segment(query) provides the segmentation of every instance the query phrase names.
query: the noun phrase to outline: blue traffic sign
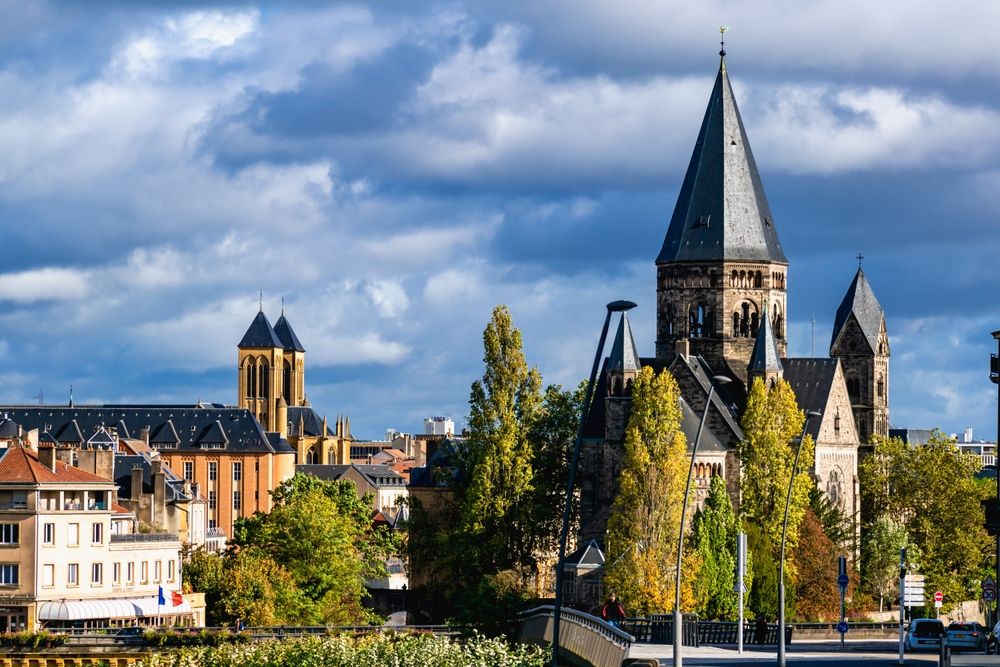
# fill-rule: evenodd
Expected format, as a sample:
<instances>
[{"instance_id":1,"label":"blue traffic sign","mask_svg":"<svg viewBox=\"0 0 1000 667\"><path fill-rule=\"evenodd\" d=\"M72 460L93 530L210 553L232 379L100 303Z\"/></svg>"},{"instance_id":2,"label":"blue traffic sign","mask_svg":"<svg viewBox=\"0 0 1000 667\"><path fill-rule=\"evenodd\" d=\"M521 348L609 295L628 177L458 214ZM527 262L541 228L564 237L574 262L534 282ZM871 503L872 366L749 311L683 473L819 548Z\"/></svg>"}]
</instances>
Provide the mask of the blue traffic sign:
<instances>
[{"instance_id":1,"label":"blue traffic sign","mask_svg":"<svg viewBox=\"0 0 1000 667\"><path fill-rule=\"evenodd\" d=\"M838 585L845 588L849 585L849 578L847 574L840 574L837 580Z\"/></svg>"},{"instance_id":2,"label":"blue traffic sign","mask_svg":"<svg viewBox=\"0 0 1000 667\"><path fill-rule=\"evenodd\" d=\"M848 631L848 622L845 620L841 620L837 625L837 631L842 634L846 634Z\"/></svg>"}]
</instances>

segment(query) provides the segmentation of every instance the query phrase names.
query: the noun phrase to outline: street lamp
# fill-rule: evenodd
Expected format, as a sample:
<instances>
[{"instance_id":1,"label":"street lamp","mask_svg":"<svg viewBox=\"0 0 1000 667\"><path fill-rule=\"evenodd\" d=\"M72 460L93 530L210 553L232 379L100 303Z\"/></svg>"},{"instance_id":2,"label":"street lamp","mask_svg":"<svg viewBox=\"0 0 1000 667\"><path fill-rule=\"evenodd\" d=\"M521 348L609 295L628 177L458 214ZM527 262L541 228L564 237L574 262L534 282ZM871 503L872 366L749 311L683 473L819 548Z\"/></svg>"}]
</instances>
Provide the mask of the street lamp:
<instances>
[{"instance_id":1,"label":"street lamp","mask_svg":"<svg viewBox=\"0 0 1000 667\"><path fill-rule=\"evenodd\" d=\"M996 472L997 496L996 503L1000 506L1000 387L998 387L997 441L995 449L995 456L994 465ZM996 358L991 361L991 380L1000 386L1000 330L992 332L992 337L998 341L998 354ZM996 541L996 575L997 587L1000 588L1000 531L998 531ZM994 623L1000 620L1000 602L998 602L994 616Z\"/></svg>"},{"instance_id":2,"label":"street lamp","mask_svg":"<svg viewBox=\"0 0 1000 667\"><path fill-rule=\"evenodd\" d=\"M608 304L605 318L581 410L580 421L569 466L567 484L566 501L561 530L556 575L556 586L553 616L552 651L552 667L558 667L559 640L564 562L575 479L585 422L591 401L598 371L605 344L612 312L625 312L637 306L634 302L620 300Z\"/></svg>"},{"instance_id":3,"label":"street lamp","mask_svg":"<svg viewBox=\"0 0 1000 667\"><path fill-rule=\"evenodd\" d=\"M681 571L683 551L683 543L686 511L696 457L700 440L715 391L716 384L723 385L731 382L731 378L721 375L717 375L711 378L710 387L692 449L691 460L685 488L679 532L675 578L676 584L675 595L673 653L673 667L682 667L682 617L680 601L681 597Z\"/></svg>"},{"instance_id":4,"label":"street lamp","mask_svg":"<svg viewBox=\"0 0 1000 667\"><path fill-rule=\"evenodd\" d=\"M806 411L805 416L805 421L799 438L788 488L784 513L784 518L780 548L779 575L779 599L778 642L777 663L779 667L785 667L786 663L785 646L785 586L784 582L785 548L790 500L793 488L802 447L810 419L821 415L816 411Z\"/></svg>"}]
</instances>

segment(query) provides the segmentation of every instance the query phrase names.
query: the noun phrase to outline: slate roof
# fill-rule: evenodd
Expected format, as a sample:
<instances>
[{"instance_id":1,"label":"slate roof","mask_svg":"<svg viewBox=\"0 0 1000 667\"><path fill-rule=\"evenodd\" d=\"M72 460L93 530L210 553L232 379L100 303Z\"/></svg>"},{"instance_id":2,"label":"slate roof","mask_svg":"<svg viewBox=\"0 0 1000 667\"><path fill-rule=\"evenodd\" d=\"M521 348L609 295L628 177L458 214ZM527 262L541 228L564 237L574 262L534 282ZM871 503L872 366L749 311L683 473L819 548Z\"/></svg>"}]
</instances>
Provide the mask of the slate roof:
<instances>
[{"instance_id":1,"label":"slate roof","mask_svg":"<svg viewBox=\"0 0 1000 667\"><path fill-rule=\"evenodd\" d=\"M777 346L770 324L769 318L765 308L748 366L748 371L752 373L757 372L779 372L783 369Z\"/></svg>"},{"instance_id":2,"label":"slate roof","mask_svg":"<svg viewBox=\"0 0 1000 667\"><path fill-rule=\"evenodd\" d=\"M84 440L79 425L75 419L71 419L56 430L54 437L59 443L74 444L82 444Z\"/></svg>"},{"instance_id":3,"label":"slate roof","mask_svg":"<svg viewBox=\"0 0 1000 667\"><path fill-rule=\"evenodd\" d=\"M10 418L4 418L0 420L0 439L10 439L18 437L18 424Z\"/></svg>"},{"instance_id":4,"label":"slate roof","mask_svg":"<svg viewBox=\"0 0 1000 667\"><path fill-rule=\"evenodd\" d=\"M622 312L617 331L612 347L607 366L608 370L638 370L640 365L629 321L626 312Z\"/></svg>"},{"instance_id":5,"label":"slate roof","mask_svg":"<svg viewBox=\"0 0 1000 667\"><path fill-rule=\"evenodd\" d=\"M21 447L11 447L0 451L0 484L74 483L91 484L111 484L109 480L64 463L60 461L55 462L55 471L51 470L45 465L39 462L35 454Z\"/></svg>"},{"instance_id":6,"label":"slate roof","mask_svg":"<svg viewBox=\"0 0 1000 667\"><path fill-rule=\"evenodd\" d=\"M119 488L118 496L125 500L131 499L132 489L132 471L134 467L141 467L143 471L142 493L147 494L153 493L152 473L152 463L148 457L140 455L116 455L114 462L114 480ZM184 493L184 480L177 475L168 467L164 465L161 469L165 476L166 501L171 502L191 500L191 496Z\"/></svg>"},{"instance_id":7,"label":"slate roof","mask_svg":"<svg viewBox=\"0 0 1000 667\"><path fill-rule=\"evenodd\" d=\"M462 444L449 438L443 438L437 449L424 466L411 468L409 487L432 487L443 488L448 486L448 482L452 476L459 472L455 462L458 456L457 448Z\"/></svg>"},{"instance_id":8,"label":"slate roof","mask_svg":"<svg viewBox=\"0 0 1000 667\"><path fill-rule=\"evenodd\" d=\"M288 434L292 436L318 436L323 434L323 419L313 408L306 406L287 407L288 423ZM335 432L328 425L326 431L326 436L334 436ZM302 433L299 432L300 418L302 423Z\"/></svg>"},{"instance_id":9,"label":"slate roof","mask_svg":"<svg viewBox=\"0 0 1000 667\"><path fill-rule=\"evenodd\" d=\"M261 309L257 314L238 345L239 349L252 348L284 348L267 318Z\"/></svg>"},{"instance_id":10,"label":"slate roof","mask_svg":"<svg viewBox=\"0 0 1000 667\"><path fill-rule=\"evenodd\" d=\"M86 447L93 449L113 449L116 445L116 441L108 432L104 427L101 427L88 438L86 442Z\"/></svg>"},{"instance_id":11,"label":"slate roof","mask_svg":"<svg viewBox=\"0 0 1000 667\"><path fill-rule=\"evenodd\" d=\"M606 559L596 539L591 539L571 553L565 557L565 566L572 569L595 569L604 565Z\"/></svg>"},{"instance_id":12,"label":"slate roof","mask_svg":"<svg viewBox=\"0 0 1000 667\"><path fill-rule=\"evenodd\" d=\"M768 261L787 264L775 227L764 190L737 106L723 59L721 64L702 124L657 263L715 260L741 260Z\"/></svg>"},{"instance_id":13,"label":"slate roof","mask_svg":"<svg viewBox=\"0 0 1000 667\"><path fill-rule=\"evenodd\" d=\"M134 437L139 437L142 428L149 428L151 444L183 451L202 451L204 441L198 438L217 421L228 440L223 450L241 453L274 453L280 451L274 447L256 419L247 409L202 404L198 405L134 405L20 406L0 407L0 411L4 411L27 431L37 429L41 432L60 432L68 424L75 422L78 429L89 434L103 426L110 428L122 423Z\"/></svg>"},{"instance_id":14,"label":"slate roof","mask_svg":"<svg viewBox=\"0 0 1000 667\"><path fill-rule=\"evenodd\" d=\"M309 474L324 480L335 481L343 478L352 469L357 471L372 487L380 487L405 486L405 480L385 465L343 464L300 464L295 467L296 473Z\"/></svg>"},{"instance_id":15,"label":"slate roof","mask_svg":"<svg viewBox=\"0 0 1000 667\"><path fill-rule=\"evenodd\" d=\"M884 312L864 274L863 270L859 267L854 279L837 311L831 339L831 351L850 316L854 315L873 352L877 351L877 344Z\"/></svg>"},{"instance_id":16,"label":"slate roof","mask_svg":"<svg viewBox=\"0 0 1000 667\"><path fill-rule=\"evenodd\" d=\"M837 358L792 358L784 360L784 377L794 392L800 410L824 412L831 392L838 362ZM813 417L809 423L807 433L817 439L822 419Z\"/></svg>"},{"instance_id":17,"label":"slate roof","mask_svg":"<svg viewBox=\"0 0 1000 667\"><path fill-rule=\"evenodd\" d=\"M305 350L284 314L282 314L274 326L274 333L282 344L283 349L291 351L305 352Z\"/></svg>"}]
</instances>

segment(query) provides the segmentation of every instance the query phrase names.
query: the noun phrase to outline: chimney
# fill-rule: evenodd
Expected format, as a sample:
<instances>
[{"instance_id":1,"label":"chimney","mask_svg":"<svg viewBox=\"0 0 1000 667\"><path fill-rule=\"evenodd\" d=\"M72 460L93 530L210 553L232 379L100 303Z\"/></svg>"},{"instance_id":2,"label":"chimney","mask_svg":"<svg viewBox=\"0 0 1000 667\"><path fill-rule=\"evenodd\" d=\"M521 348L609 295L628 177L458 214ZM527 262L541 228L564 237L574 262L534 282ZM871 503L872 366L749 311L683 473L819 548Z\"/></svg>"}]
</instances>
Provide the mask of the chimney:
<instances>
[{"instance_id":1,"label":"chimney","mask_svg":"<svg viewBox=\"0 0 1000 667\"><path fill-rule=\"evenodd\" d=\"M77 466L82 470L95 474L96 474L96 461L97 451L89 449L81 449L78 454Z\"/></svg>"},{"instance_id":2,"label":"chimney","mask_svg":"<svg viewBox=\"0 0 1000 667\"><path fill-rule=\"evenodd\" d=\"M139 439L145 442L148 447L149 441L150 428L147 425L139 430Z\"/></svg>"},{"instance_id":3,"label":"chimney","mask_svg":"<svg viewBox=\"0 0 1000 667\"><path fill-rule=\"evenodd\" d=\"M154 523L163 521L160 517L165 517L166 492L165 491L165 474L162 470L162 466L160 460L154 460L152 466L153 497L152 512L152 518Z\"/></svg>"},{"instance_id":4,"label":"chimney","mask_svg":"<svg viewBox=\"0 0 1000 667\"><path fill-rule=\"evenodd\" d=\"M114 449L102 449L95 451L95 474L105 479L114 480Z\"/></svg>"},{"instance_id":5,"label":"chimney","mask_svg":"<svg viewBox=\"0 0 1000 667\"><path fill-rule=\"evenodd\" d=\"M690 355L690 341L686 338L680 338L675 341L675 352L686 360Z\"/></svg>"},{"instance_id":6,"label":"chimney","mask_svg":"<svg viewBox=\"0 0 1000 667\"><path fill-rule=\"evenodd\" d=\"M60 443L56 447L56 458L60 461L72 466L74 463L74 448L67 446L65 446Z\"/></svg>"},{"instance_id":7,"label":"chimney","mask_svg":"<svg viewBox=\"0 0 1000 667\"><path fill-rule=\"evenodd\" d=\"M55 448L49 444L43 443L39 443L38 450L38 458L39 462L50 470L54 472L56 468L56 459Z\"/></svg>"},{"instance_id":8,"label":"chimney","mask_svg":"<svg viewBox=\"0 0 1000 667\"><path fill-rule=\"evenodd\" d=\"M131 493L130 500L137 503L141 501L143 486L143 469L141 465L134 465L131 471Z\"/></svg>"}]
</instances>

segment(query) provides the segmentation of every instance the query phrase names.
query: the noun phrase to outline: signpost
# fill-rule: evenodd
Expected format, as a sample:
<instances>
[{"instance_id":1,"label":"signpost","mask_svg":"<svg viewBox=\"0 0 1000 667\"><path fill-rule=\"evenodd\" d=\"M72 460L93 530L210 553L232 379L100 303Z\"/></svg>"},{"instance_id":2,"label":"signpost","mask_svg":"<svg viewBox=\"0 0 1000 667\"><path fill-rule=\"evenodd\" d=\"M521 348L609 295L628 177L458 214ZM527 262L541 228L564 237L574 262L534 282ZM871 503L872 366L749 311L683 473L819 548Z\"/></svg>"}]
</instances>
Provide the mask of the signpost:
<instances>
[{"instance_id":1,"label":"signpost","mask_svg":"<svg viewBox=\"0 0 1000 667\"><path fill-rule=\"evenodd\" d=\"M901 602L899 606L899 631L898 654L898 665L904 665L904 622L905 606L902 602L905 598L906 557L906 549L904 546L900 551L899 576L899 595Z\"/></svg>"},{"instance_id":2,"label":"signpost","mask_svg":"<svg viewBox=\"0 0 1000 667\"><path fill-rule=\"evenodd\" d=\"M844 650L845 635L847 631L845 596L849 581L849 577L847 573L847 564L845 555L838 558L838 568L839 572L837 582L840 594L840 621L837 628L841 636L840 641L841 650Z\"/></svg>"},{"instance_id":3,"label":"signpost","mask_svg":"<svg viewBox=\"0 0 1000 667\"><path fill-rule=\"evenodd\" d=\"M943 593L940 591L936 591L934 594L934 604L935 608L939 608L942 606L943 598Z\"/></svg>"},{"instance_id":4,"label":"signpost","mask_svg":"<svg viewBox=\"0 0 1000 667\"><path fill-rule=\"evenodd\" d=\"M925 605L925 580L924 575L914 574L907 574L904 578L903 606L910 607L919 607Z\"/></svg>"}]
</instances>

